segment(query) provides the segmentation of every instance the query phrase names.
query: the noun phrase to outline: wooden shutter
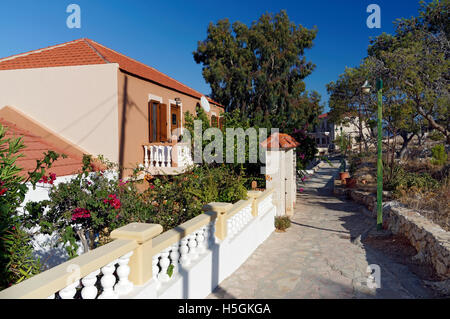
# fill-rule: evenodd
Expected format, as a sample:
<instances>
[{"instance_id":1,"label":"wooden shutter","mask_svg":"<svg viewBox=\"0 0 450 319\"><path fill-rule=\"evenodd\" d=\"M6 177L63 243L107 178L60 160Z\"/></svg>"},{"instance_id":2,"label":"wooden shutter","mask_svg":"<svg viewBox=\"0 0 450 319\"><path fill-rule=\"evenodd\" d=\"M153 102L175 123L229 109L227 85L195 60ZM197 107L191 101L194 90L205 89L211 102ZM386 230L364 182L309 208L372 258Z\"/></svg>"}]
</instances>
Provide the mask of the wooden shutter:
<instances>
[{"instance_id":1,"label":"wooden shutter","mask_svg":"<svg viewBox=\"0 0 450 319\"><path fill-rule=\"evenodd\" d=\"M211 118L211 126L214 127L218 127L218 120L216 116L214 115L212 115Z\"/></svg>"},{"instance_id":2,"label":"wooden shutter","mask_svg":"<svg viewBox=\"0 0 450 319\"><path fill-rule=\"evenodd\" d=\"M219 124L219 128L222 130L223 129L224 119L223 117L219 117L219 122L218 120Z\"/></svg>"},{"instance_id":3,"label":"wooden shutter","mask_svg":"<svg viewBox=\"0 0 450 319\"><path fill-rule=\"evenodd\" d=\"M159 126L158 131L159 140L160 142L167 141L167 108L165 104L159 104L158 125Z\"/></svg>"}]
</instances>

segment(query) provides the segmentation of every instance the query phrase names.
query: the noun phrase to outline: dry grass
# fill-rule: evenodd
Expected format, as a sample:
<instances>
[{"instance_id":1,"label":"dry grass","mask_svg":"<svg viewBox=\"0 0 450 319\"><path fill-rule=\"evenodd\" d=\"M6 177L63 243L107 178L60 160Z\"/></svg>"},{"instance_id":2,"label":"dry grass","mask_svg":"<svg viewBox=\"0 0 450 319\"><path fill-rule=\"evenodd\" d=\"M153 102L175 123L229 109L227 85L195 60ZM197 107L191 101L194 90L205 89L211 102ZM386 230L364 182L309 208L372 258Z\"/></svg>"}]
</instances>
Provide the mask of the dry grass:
<instances>
[{"instance_id":1,"label":"dry grass","mask_svg":"<svg viewBox=\"0 0 450 319\"><path fill-rule=\"evenodd\" d=\"M450 231L450 183L448 178L439 189L435 191L422 191L413 187L406 190L400 190L397 200L399 201L408 207L417 210L422 215L440 226L447 231Z\"/></svg>"},{"instance_id":2,"label":"dry grass","mask_svg":"<svg viewBox=\"0 0 450 319\"><path fill-rule=\"evenodd\" d=\"M420 160L409 160L400 164L405 172L411 173L419 175L428 174L439 182L439 187L432 189L421 189L416 187L400 188L394 191L395 199L402 203L407 207L416 210L422 215L440 226L447 231L450 231L450 178L448 174L449 169L434 165L428 161ZM360 180L365 175L370 174L376 177L376 157L372 157L352 158L355 168L354 176L359 180L357 188L360 190L376 193L376 185L375 181L367 182L363 185Z\"/></svg>"}]
</instances>

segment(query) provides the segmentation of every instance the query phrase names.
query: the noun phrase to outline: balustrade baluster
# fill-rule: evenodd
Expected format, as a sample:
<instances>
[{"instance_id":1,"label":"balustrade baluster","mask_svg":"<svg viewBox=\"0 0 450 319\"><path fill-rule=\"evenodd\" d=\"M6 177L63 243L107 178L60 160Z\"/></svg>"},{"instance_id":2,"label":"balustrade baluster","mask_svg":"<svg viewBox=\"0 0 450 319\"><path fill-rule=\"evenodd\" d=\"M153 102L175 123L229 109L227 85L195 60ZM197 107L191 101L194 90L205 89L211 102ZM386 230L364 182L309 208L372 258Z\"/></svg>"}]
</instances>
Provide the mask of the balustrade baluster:
<instances>
[{"instance_id":1,"label":"balustrade baluster","mask_svg":"<svg viewBox=\"0 0 450 319\"><path fill-rule=\"evenodd\" d=\"M76 289L79 284L79 280L77 280L77 281L69 285L65 288L59 291L59 296L63 299L73 299L77 291Z\"/></svg>"},{"instance_id":2,"label":"balustrade baluster","mask_svg":"<svg viewBox=\"0 0 450 319\"><path fill-rule=\"evenodd\" d=\"M167 273L168 266L170 265L170 259L168 258L171 250L173 248L169 247L165 249L164 249L161 254L161 260L160 258L159 264L161 268L161 270L158 275L158 280L162 281L163 282L168 281L170 278L168 274Z\"/></svg>"},{"instance_id":3,"label":"balustrade baluster","mask_svg":"<svg viewBox=\"0 0 450 319\"><path fill-rule=\"evenodd\" d=\"M190 260L188 243L188 239L189 238L185 237L181 240L180 245L180 252L181 256L180 258L180 262L182 266L187 266L190 264Z\"/></svg>"},{"instance_id":4,"label":"balustrade baluster","mask_svg":"<svg viewBox=\"0 0 450 319\"><path fill-rule=\"evenodd\" d=\"M160 285L159 281L158 280L158 276L160 269L158 265L159 263L159 259L161 255L162 254L156 254L156 255L152 257L152 277L153 279L156 283L157 287L156 289L158 289Z\"/></svg>"},{"instance_id":5,"label":"balustrade baluster","mask_svg":"<svg viewBox=\"0 0 450 319\"><path fill-rule=\"evenodd\" d=\"M196 237L198 253L201 254L202 254L207 251L206 250L205 236L204 235L206 227L202 227L199 231L196 232Z\"/></svg>"},{"instance_id":6,"label":"balustrade baluster","mask_svg":"<svg viewBox=\"0 0 450 319\"><path fill-rule=\"evenodd\" d=\"M167 147L167 165L168 167L172 167L173 166L172 163L172 157L171 159L172 151L173 147L169 146L171 147Z\"/></svg>"},{"instance_id":7,"label":"balustrade baluster","mask_svg":"<svg viewBox=\"0 0 450 319\"><path fill-rule=\"evenodd\" d=\"M170 255L171 264L173 265L173 275L175 275L179 270L179 264L178 266L180 255L179 251L180 245L180 243L178 242L172 245L172 249Z\"/></svg>"},{"instance_id":8,"label":"balustrade baluster","mask_svg":"<svg viewBox=\"0 0 450 319\"><path fill-rule=\"evenodd\" d=\"M132 251L119 258L118 263L119 265L117 269L117 274L119 278L119 282L115 285L114 290L118 295L124 295L129 293L133 289L133 285L134 284L129 281L128 277L130 273L130 268L128 265L131 255L132 257L133 252Z\"/></svg>"},{"instance_id":9,"label":"balustrade baluster","mask_svg":"<svg viewBox=\"0 0 450 319\"><path fill-rule=\"evenodd\" d=\"M98 290L96 286L95 285L97 281L97 275L100 274L100 269L89 274L81 280L82 283L84 287L83 287L81 291L81 295L83 299L95 299L97 296Z\"/></svg>"},{"instance_id":10,"label":"balustrade baluster","mask_svg":"<svg viewBox=\"0 0 450 319\"><path fill-rule=\"evenodd\" d=\"M115 270L115 265L117 262L117 260L114 261L101 268L101 273L102 271L103 276L100 281L103 288L102 294L97 298L102 299L115 299L118 297L113 288L116 282L116 278L113 274Z\"/></svg>"},{"instance_id":11,"label":"balustrade baluster","mask_svg":"<svg viewBox=\"0 0 450 319\"><path fill-rule=\"evenodd\" d=\"M189 255L192 261L193 260L194 260L199 257L198 256L197 245L196 236L195 234L191 234L188 236L189 240L189 244L188 242L189 250Z\"/></svg>"},{"instance_id":12,"label":"balustrade baluster","mask_svg":"<svg viewBox=\"0 0 450 319\"><path fill-rule=\"evenodd\" d=\"M148 147L146 146L144 146L144 167L147 169L149 166L148 149Z\"/></svg>"}]
</instances>

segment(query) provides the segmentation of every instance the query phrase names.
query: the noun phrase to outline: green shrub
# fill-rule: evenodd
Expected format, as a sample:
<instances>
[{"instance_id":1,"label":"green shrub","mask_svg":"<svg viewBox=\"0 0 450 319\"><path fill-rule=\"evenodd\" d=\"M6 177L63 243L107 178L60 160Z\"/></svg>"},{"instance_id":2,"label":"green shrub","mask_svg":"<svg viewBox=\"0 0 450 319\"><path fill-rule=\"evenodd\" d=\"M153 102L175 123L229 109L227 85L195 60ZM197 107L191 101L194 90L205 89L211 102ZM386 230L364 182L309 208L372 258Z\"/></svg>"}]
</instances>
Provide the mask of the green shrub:
<instances>
[{"instance_id":1,"label":"green shrub","mask_svg":"<svg viewBox=\"0 0 450 319\"><path fill-rule=\"evenodd\" d=\"M77 243L80 239L85 252L109 241L109 235L112 230L132 222L155 223L162 225L165 231L175 227L202 213L203 205L210 202L220 201L233 203L247 197L247 191L244 186L245 178L236 174L227 166L223 165L218 167L200 166L187 173L171 176L164 175L154 176L146 175L145 180L138 181L136 173L127 182L115 177L108 177L103 171L91 172L86 171L91 165L85 165L85 169L75 178L65 183L61 183L52 187L49 193L49 200L38 202L29 202L26 207L28 213L24 219L24 224L30 227L37 224L41 226L40 232L44 234L50 234L56 231L60 236L60 240L65 246L68 255L72 258L77 256L78 247ZM145 183L148 188L143 192L138 190L139 183Z\"/></svg>"},{"instance_id":2,"label":"green shrub","mask_svg":"<svg viewBox=\"0 0 450 319\"><path fill-rule=\"evenodd\" d=\"M276 217L275 218L275 228L281 231L284 231L291 226L291 222L288 216L278 216Z\"/></svg>"},{"instance_id":3,"label":"green shrub","mask_svg":"<svg viewBox=\"0 0 450 319\"><path fill-rule=\"evenodd\" d=\"M30 182L34 186L44 176L46 168L49 168L59 155L51 151L44 153L43 159L36 162L36 166L33 171L28 173L28 178L20 174L23 169L16 165L16 160L24 155L20 153L25 147L22 137L16 138L6 138L6 130L0 123L0 290L19 282L41 271L41 265L39 261L33 257L33 249L30 236L22 227L21 216L17 213L24 200L28 187L26 183Z\"/></svg>"},{"instance_id":4,"label":"green shrub","mask_svg":"<svg viewBox=\"0 0 450 319\"><path fill-rule=\"evenodd\" d=\"M445 146L441 144L434 146L431 151L432 153L432 164L437 165L444 165L447 161L448 156L445 150Z\"/></svg>"},{"instance_id":5,"label":"green shrub","mask_svg":"<svg viewBox=\"0 0 450 319\"><path fill-rule=\"evenodd\" d=\"M428 136L431 140L436 141L441 141L445 140L445 135L440 132L436 130L433 130Z\"/></svg>"},{"instance_id":6,"label":"green shrub","mask_svg":"<svg viewBox=\"0 0 450 319\"><path fill-rule=\"evenodd\" d=\"M158 176L152 177L149 181L150 188L145 192L144 197L150 202L152 206L157 207L156 213L152 217L152 222L161 224L165 230L170 229L202 213L202 208L204 204L216 201L234 203L241 199L245 199L247 195L247 190L245 186L246 179L242 176L235 173L233 169L224 164L216 167L211 167L206 165L197 167L190 172L184 174L172 176Z\"/></svg>"},{"instance_id":7,"label":"green shrub","mask_svg":"<svg viewBox=\"0 0 450 319\"><path fill-rule=\"evenodd\" d=\"M385 179L383 187L385 190L396 191L413 187L424 190L431 190L435 189L439 186L439 182L435 179L428 173L422 173L406 172L400 165L394 166L392 175L390 179ZM384 171L386 175L386 170L384 170Z\"/></svg>"}]
</instances>

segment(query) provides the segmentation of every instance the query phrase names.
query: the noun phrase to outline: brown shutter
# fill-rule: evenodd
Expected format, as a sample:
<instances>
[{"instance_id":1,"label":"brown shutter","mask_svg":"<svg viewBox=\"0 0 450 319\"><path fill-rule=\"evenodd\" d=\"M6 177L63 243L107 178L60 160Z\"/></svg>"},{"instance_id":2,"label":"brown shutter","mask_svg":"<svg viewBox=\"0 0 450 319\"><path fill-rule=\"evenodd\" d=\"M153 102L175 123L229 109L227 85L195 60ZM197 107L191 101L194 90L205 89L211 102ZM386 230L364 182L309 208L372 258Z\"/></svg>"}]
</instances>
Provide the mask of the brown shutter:
<instances>
[{"instance_id":1,"label":"brown shutter","mask_svg":"<svg viewBox=\"0 0 450 319\"><path fill-rule=\"evenodd\" d=\"M224 119L223 117L219 117L219 128L222 130L223 129Z\"/></svg>"},{"instance_id":2,"label":"brown shutter","mask_svg":"<svg viewBox=\"0 0 450 319\"><path fill-rule=\"evenodd\" d=\"M159 115L158 119L159 129L158 128L159 141L163 142L167 141L167 108L165 104L160 104L159 107Z\"/></svg>"},{"instance_id":3,"label":"brown shutter","mask_svg":"<svg viewBox=\"0 0 450 319\"><path fill-rule=\"evenodd\" d=\"M212 115L211 118L211 126L214 127L218 127L218 123L217 118L215 115Z\"/></svg>"}]
</instances>

